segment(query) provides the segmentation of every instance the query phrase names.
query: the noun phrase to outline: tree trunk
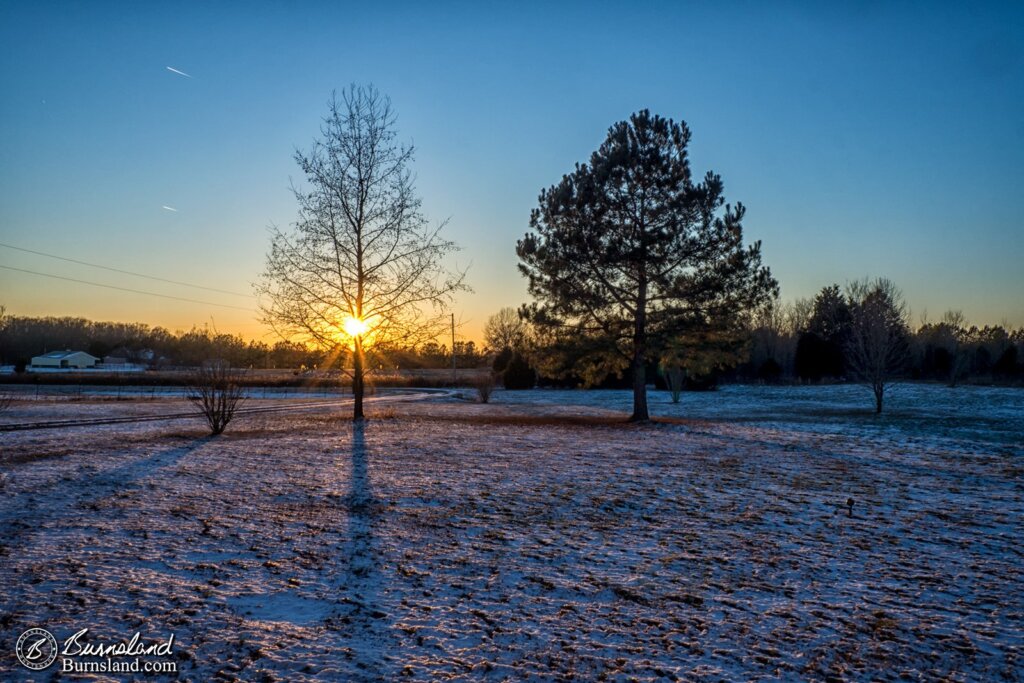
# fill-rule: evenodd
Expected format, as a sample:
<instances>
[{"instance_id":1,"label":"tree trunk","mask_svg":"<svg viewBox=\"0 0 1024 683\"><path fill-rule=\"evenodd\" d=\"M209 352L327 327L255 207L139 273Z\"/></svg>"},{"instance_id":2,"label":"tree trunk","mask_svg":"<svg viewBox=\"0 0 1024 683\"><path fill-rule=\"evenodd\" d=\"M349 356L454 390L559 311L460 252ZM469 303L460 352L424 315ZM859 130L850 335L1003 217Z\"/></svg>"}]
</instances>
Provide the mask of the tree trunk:
<instances>
[{"instance_id":1,"label":"tree trunk","mask_svg":"<svg viewBox=\"0 0 1024 683\"><path fill-rule=\"evenodd\" d=\"M364 362L361 336L355 337L354 350L353 388L354 404L353 420L358 421L364 418L363 408L364 386Z\"/></svg>"},{"instance_id":2,"label":"tree trunk","mask_svg":"<svg viewBox=\"0 0 1024 683\"><path fill-rule=\"evenodd\" d=\"M879 415L882 411L883 406L883 402L884 386L876 386L874 389L875 398L876 400L875 413Z\"/></svg>"},{"instance_id":3,"label":"tree trunk","mask_svg":"<svg viewBox=\"0 0 1024 683\"><path fill-rule=\"evenodd\" d=\"M645 370L646 332L646 302L647 288L646 277L641 272L636 308L636 316L634 324L633 353L631 364L633 391L633 412L629 422L644 422L649 420L649 415L646 397L646 374Z\"/></svg>"},{"instance_id":4,"label":"tree trunk","mask_svg":"<svg viewBox=\"0 0 1024 683\"><path fill-rule=\"evenodd\" d=\"M953 388L957 387L961 366L961 354L959 344L956 344L953 350L950 377L949 386Z\"/></svg>"},{"instance_id":5,"label":"tree trunk","mask_svg":"<svg viewBox=\"0 0 1024 683\"><path fill-rule=\"evenodd\" d=\"M638 350L634 355L631 365L631 370L633 381L633 413L630 418L630 422L643 422L649 420L649 416L646 395L646 370L643 356Z\"/></svg>"}]
</instances>

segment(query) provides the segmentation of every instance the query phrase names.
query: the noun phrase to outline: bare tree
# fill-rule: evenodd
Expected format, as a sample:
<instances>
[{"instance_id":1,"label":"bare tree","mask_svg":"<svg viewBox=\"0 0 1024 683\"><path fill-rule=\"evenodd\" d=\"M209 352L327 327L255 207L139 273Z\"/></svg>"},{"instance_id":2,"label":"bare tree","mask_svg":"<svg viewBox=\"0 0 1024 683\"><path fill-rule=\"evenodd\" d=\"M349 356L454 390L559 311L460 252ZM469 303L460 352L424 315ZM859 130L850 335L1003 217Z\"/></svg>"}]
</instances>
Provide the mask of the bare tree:
<instances>
[{"instance_id":1,"label":"bare tree","mask_svg":"<svg viewBox=\"0 0 1024 683\"><path fill-rule=\"evenodd\" d=\"M217 360L205 363L195 371L187 398L194 403L207 421L213 435L221 434L234 417L237 409L244 401L244 391L239 382L243 371L233 369L227 361Z\"/></svg>"},{"instance_id":2,"label":"bare tree","mask_svg":"<svg viewBox=\"0 0 1024 683\"><path fill-rule=\"evenodd\" d=\"M746 360L751 369L759 379L766 381L777 381L786 371L793 369L796 343L796 336L790 331L790 317L792 305L784 303L776 296L754 311L747 319L749 346Z\"/></svg>"},{"instance_id":3,"label":"bare tree","mask_svg":"<svg viewBox=\"0 0 1024 683\"><path fill-rule=\"evenodd\" d=\"M956 387L960 378L968 366L969 358L965 344L967 336L967 325L965 316L961 310L948 310L943 317L943 324L947 329L950 335L952 343L950 367L949 387Z\"/></svg>"},{"instance_id":4,"label":"bare tree","mask_svg":"<svg viewBox=\"0 0 1024 683\"><path fill-rule=\"evenodd\" d=\"M789 334L798 335L808 329L814 312L814 300L810 298L801 298L796 300L787 308L786 315L786 324Z\"/></svg>"},{"instance_id":5,"label":"bare tree","mask_svg":"<svg viewBox=\"0 0 1024 683\"><path fill-rule=\"evenodd\" d=\"M509 307L504 307L495 314L489 317L484 328L485 341L491 352L497 353L505 350L522 351L526 343L528 335L528 326L521 318L516 309Z\"/></svg>"},{"instance_id":6,"label":"bare tree","mask_svg":"<svg viewBox=\"0 0 1024 683\"><path fill-rule=\"evenodd\" d=\"M412 172L413 148L396 143L395 116L389 99L373 88L350 86L339 101L333 95L320 134L308 153L297 151L294 156L308 183L305 189L293 187L300 213L291 233L274 228L265 272L255 287L261 296L261 318L285 338L299 337L333 353L332 360L351 358L355 420L363 419L366 353L385 346L412 346L433 339L444 329L443 311L456 291L465 290L464 273L446 270L441 261L458 247L439 235L444 224L432 228L421 212L421 200L415 195Z\"/></svg>"},{"instance_id":7,"label":"bare tree","mask_svg":"<svg viewBox=\"0 0 1024 683\"><path fill-rule=\"evenodd\" d=\"M875 399L875 413L881 413L885 391L899 378L906 366L909 350L908 343L909 333L908 320L909 314L901 292L891 280L879 278L873 281L861 280L850 284L847 289L847 297L850 307L851 321L849 338L847 342L847 361L854 377L872 389Z\"/></svg>"}]
</instances>

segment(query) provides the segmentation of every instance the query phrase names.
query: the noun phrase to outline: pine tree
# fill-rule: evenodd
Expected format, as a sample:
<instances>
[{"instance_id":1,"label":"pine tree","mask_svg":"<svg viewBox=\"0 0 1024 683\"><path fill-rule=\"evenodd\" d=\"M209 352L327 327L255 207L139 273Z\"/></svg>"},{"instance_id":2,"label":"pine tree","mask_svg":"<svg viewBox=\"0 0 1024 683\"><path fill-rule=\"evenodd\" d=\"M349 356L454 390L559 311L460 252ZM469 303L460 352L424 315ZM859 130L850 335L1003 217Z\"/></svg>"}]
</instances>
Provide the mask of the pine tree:
<instances>
[{"instance_id":1,"label":"pine tree","mask_svg":"<svg viewBox=\"0 0 1024 683\"><path fill-rule=\"evenodd\" d=\"M743 205L725 205L722 178L709 171L701 182L693 183L687 152L691 134L685 123L652 115L646 109L611 127L606 140L587 162L540 195L539 206L531 213L530 230L517 246L521 272L529 279L529 291L536 301L523 309L551 354L571 347L585 350L580 362L569 370L593 384L610 374L629 369L633 390L633 421L648 420L645 364L656 360L675 338L737 317L770 298L778 288L768 269L761 265L760 243L744 247L742 232Z\"/></svg>"}]
</instances>

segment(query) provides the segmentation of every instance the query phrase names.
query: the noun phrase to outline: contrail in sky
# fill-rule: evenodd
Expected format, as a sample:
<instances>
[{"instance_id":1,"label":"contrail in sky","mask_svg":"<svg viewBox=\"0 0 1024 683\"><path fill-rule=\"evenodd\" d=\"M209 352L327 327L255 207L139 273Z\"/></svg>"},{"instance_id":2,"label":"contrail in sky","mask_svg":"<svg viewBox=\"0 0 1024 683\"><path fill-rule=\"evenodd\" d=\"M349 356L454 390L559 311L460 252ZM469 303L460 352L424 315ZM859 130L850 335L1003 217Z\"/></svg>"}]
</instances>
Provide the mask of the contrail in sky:
<instances>
[{"instance_id":1,"label":"contrail in sky","mask_svg":"<svg viewBox=\"0 0 1024 683\"><path fill-rule=\"evenodd\" d=\"M177 212L179 211L175 208L165 205L163 205L162 208L169 211L173 212Z\"/></svg>"},{"instance_id":2,"label":"contrail in sky","mask_svg":"<svg viewBox=\"0 0 1024 683\"><path fill-rule=\"evenodd\" d=\"M174 68L170 66L167 66L166 69L174 73L190 78L192 78L192 76L184 72Z\"/></svg>"}]
</instances>

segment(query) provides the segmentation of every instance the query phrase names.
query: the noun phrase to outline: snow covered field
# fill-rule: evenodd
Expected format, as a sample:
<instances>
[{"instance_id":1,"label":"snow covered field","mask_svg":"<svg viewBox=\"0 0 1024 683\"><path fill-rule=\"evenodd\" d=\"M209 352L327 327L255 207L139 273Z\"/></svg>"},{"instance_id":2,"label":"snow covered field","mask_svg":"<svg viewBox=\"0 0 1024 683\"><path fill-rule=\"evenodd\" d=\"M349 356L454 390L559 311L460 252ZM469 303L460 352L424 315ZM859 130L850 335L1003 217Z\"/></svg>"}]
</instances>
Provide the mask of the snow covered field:
<instances>
[{"instance_id":1,"label":"snow covered field","mask_svg":"<svg viewBox=\"0 0 1024 683\"><path fill-rule=\"evenodd\" d=\"M897 680L1024 680L1024 390L906 385L891 397L885 416L874 417L867 391L859 387L727 388L714 393L688 394L675 406L664 393L651 393L652 413L664 420L644 427L616 423L628 413L629 393L562 391L497 392L489 406L448 399L371 406L369 423L355 431L340 409L247 416L219 438L206 437L199 421L155 422L0 434L0 470L8 476L0 497L0 679L52 680L56 666L32 679L13 657L14 641L29 626L48 628L59 640L84 627L108 639L174 635L180 677L189 680ZM183 401L21 401L3 416L9 422L181 409Z\"/></svg>"}]
</instances>

